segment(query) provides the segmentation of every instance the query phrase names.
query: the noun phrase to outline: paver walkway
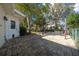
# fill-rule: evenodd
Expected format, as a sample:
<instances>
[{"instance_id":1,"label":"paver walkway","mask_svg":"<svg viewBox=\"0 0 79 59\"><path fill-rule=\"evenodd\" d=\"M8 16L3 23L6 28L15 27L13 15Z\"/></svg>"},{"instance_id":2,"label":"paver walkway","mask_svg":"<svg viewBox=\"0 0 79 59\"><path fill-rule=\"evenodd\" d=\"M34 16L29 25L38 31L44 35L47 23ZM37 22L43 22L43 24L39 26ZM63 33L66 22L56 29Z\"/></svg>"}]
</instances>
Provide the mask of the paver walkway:
<instances>
[{"instance_id":1,"label":"paver walkway","mask_svg":"<svg viewBox=\"0 0 79 59\"><path fill-rule=\"evenodd\" d=\"M42 33L45 34L41 36L39 35L33 34L24 36L19 38L12 39L5 43L1 49L0 47L0 55L20 55L18 56L23 55L24 56L25 55L29 55L34 56L35 54L35 56L37 55L40 56L38 55L45 56L43 55L48 56L54 56L52 55L58 56L56 55L61 56L68 56L77 55L75 56L79 55L79 51L76 47L74 43L70 38L68 35L67 40L64 39L63 35L56 35L59 33L55 34L57 33L51 33L53 32L49 33L51 32L47 33Z\"/></svg>"}]
</instances>

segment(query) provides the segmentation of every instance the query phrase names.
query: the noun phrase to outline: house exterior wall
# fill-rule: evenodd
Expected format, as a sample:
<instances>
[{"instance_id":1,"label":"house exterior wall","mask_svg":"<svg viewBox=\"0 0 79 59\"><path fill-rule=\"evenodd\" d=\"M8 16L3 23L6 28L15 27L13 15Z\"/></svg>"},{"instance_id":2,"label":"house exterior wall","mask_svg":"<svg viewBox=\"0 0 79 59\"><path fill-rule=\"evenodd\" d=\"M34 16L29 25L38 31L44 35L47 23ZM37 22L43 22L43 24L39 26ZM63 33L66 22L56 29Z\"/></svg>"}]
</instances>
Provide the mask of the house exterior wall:
<instances>
[{"instance_id":1,"label":"house exterior wall","mask_svg":"<svg viewBox=\"0 0 79 59\"><path fill-rule=\"evenodd\" d=\"M6 38L7 40L12 38L12 35L14 35L14 37L18 37L19 35L19 20L14 17L15 18L13 18L9 16L8 18L7 16L8 20L9 21L4 22L6 23ZM15 21L15 29L11 29L11 21Z\"/></svg>"},{"instance_id":2,"label":"house exterior wall","mask_svg":"<svg viewBox=\"0 0 79 59\"><path fill-rule=\"evenodd\" d=\"M7 10L5 10L7 9L2 6L6 6L1 4L0 5L0 48L5 42L5 37L8 41L8 39L11 39L13 34L14 34L14 37L18 37L19 35L19 29L20 31L19 26L20 21L19 17L21 16L17 17L19 15L15 16L15 12L13 15L13 9L10 13L10 10L9 13L5 13L8 11L9 7L8 6ZM15 29L11 29L11 22L10 24L11 20L15 21L16 25L15 24ZM8 20L6 20L8 21L4 20L4 16L6 16Z\"/></svg>"},{"instance_id":3,"label":"house exterior wall","mask_svg":"<svg viewBox=\"0 0 79 59\"><path fill-rule=\"evenodd\" d=\"M19 33L20 35L19 30L20 30L19 27L20 22L24 17L20 15L15 13L14 9L12 4L7 4L9 5L5 4L0 4L0 47L5 43L5 39L8 39L6 40L14 38L13 37L14 34L14 37L19 37ZM15 21L15 29L11 29L11 21ZM4 20L4 16L8 17L7 18L7 20Z\"/></svg>"},{"instance_id":4,"label":"house exterior wall","mask_svg":"<svg viewBox=\"0 0 79 59\"><path fill-rule=\"evenodd\" d=\"M4 44L5 40L4 39L4 19L3 21L4 13L2 7L0 5L0 47Z\"/></svg>"}]
</instances>

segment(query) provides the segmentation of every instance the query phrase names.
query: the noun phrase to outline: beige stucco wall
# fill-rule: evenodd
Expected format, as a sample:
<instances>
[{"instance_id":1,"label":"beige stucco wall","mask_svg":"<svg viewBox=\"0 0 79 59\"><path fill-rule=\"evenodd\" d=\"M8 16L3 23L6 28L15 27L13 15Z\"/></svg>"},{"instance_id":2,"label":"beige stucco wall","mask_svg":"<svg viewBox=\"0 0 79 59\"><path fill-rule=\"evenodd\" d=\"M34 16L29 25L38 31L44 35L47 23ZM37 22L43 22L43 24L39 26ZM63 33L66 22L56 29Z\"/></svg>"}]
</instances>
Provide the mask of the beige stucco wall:
<instances>
[{"instance_id":1,"label":"beige stucco wall","mask_svg":"<svg viewBox=\"0 0 79 59\"><path fill-rule=\"evenodd\" d=\"M4 19L3 21L4 13L2 7L0 5L0 47L4 44L5 40L4 39Z\"/></svg>"},{"instance_id":2,"label":"beige stucco wall","mask_svg":"<svg viewBox=\"0 0 79 59\"><path fill-rule=\"evenodd\" d=\"M6 29L5 33L6 31L5 35L6 33L6 38L7 40L11 39L13 34L14 34L14 37L19 37L19 22L18 18L12 15L6 15L7 19L8 19L5 24L6 24ZM15 21L15 29L11 29L11 20Z\"/></svg>"},{"instance_id":3,"label":"beige stucco wall","mask_svg":"<svg viewBox=\"0 0 79 59\"><path fill-rule=\"evenodd\" d=\"M23 20L24 17L21 16L13 12L12 5L8 4L0 4L0 48L5 42L5 38L6 34L5 36L6 32L9 33L9 32L4 29L6 29L5 26L5 22L3 18L5 16L10 20L15 20L17 23L17 31L12 30L14 31L11 30L10 32L12 35L12 31L13 33L16 32L15 34L19 33L19 24L21 20ZM6 27L8 27L7 25ZM10 30L10 29L9 28L9 30Z\"/></svg>"},{"instance_id":4,"label":"beige stucco wall","mask_svg":"<svg viewBox=\"0 0 79 59\"><path fill-rule=\"evenodd\" d=\"M2 3L1 5L0 3L1 6L4 10L5 14L11 15L14 14L14 8L12 3Z\"/></svg>"}]
</instances>

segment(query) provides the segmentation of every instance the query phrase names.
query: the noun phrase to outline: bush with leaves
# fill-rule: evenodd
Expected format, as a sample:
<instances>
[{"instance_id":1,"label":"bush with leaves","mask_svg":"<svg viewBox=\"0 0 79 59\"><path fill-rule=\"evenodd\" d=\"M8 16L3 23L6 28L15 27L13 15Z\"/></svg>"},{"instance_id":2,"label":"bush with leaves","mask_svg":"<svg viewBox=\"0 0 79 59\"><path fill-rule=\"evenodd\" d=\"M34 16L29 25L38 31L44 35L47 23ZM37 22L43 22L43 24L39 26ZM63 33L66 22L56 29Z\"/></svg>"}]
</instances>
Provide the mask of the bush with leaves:
<instances>
[{"instance_id":1,"label":"bush with leaves","mask_svg":"<svg viewBox=\"0 0 79 59\"><path fill-rule=\"evenodd\" d=\"M67 24L69 28L79 28L79 13L73 13L69 14L69 15L67 19Z\"/></svg>"},{"instance_id":2,"label":"bush with leaves","mask_svg":"<svg viewBox=\"0 0 79 59\"><path fill-rule=\"evenodd\" d=\"M26 35L26 29L24 27L20 27L20 36Z\"/></svg>"},{"instance_id":3,"label":"bush with leaves","mask_svg":"<svg viewBox=\"0 0 79 59\"><path fill-rule=\"evenodd\" d=\"M21 21L20 26L20 36L22 36L27 34L27 23L26 19L25 19Z\"/></svg>"}]
</instances>

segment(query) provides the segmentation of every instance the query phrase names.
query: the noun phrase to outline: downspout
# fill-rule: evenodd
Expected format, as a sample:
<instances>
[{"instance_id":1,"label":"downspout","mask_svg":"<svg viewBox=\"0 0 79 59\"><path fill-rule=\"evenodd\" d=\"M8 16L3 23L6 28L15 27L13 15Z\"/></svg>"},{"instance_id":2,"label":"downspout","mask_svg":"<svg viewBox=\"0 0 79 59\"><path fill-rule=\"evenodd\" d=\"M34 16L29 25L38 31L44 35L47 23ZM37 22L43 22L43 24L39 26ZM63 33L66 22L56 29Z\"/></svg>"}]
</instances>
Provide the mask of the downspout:
<instances>
[{"instance_id":1,"label":"downspout","mask_svg":"<svg viewBox=\"0 0 79 59\"><path fill-rule=\"evenodd\" d=\"M5 43L7 41L6 34L6 21L8 20L6 16L4 16L4 35Z\"/></svg>"},{"instance_id":2,"label":"downspout","mask_svg":"<svg viewBox=\"0 0 79 59\"><path fill-rule=\"evenodd\" d=\"M29 35L31 33L30 28L30 20L28 15L25 17L27 17L26 20L27 18L28 30L27 31Z\"/></svg>"}]
</instances>

